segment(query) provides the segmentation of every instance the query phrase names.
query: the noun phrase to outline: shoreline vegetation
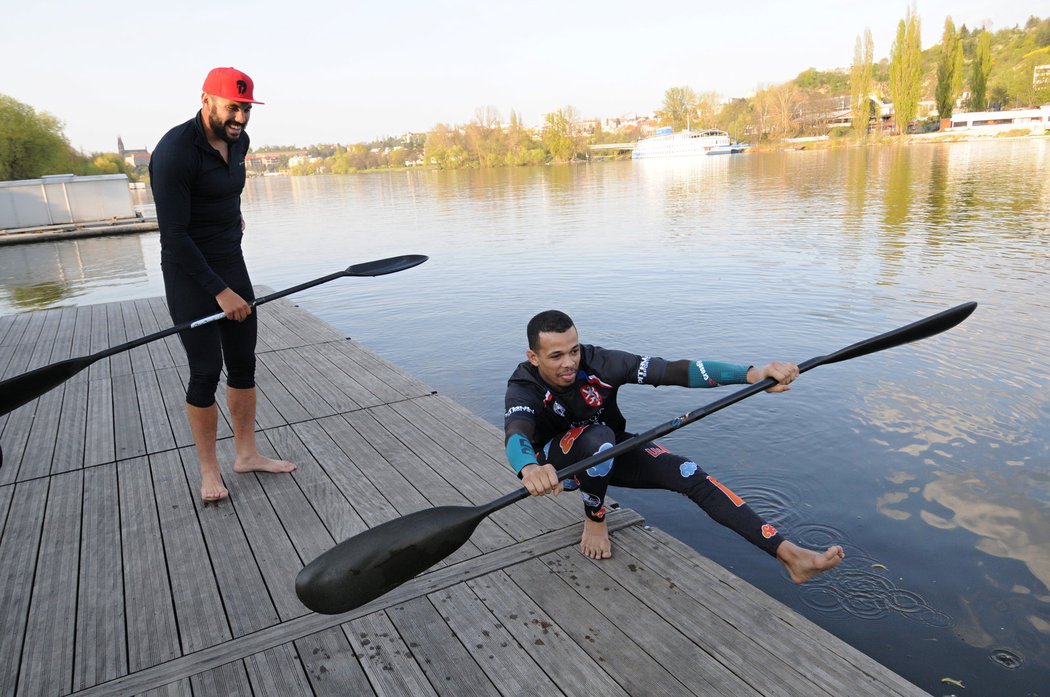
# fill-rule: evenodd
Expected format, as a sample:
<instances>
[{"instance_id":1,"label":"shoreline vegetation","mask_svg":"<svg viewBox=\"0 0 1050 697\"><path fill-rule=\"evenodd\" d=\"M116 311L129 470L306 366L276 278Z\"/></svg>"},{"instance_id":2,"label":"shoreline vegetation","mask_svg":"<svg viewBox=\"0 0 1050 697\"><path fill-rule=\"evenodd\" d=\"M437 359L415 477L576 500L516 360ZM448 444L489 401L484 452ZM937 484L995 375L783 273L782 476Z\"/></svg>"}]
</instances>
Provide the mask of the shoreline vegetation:
<instances>
[{"instance_id":1,"label":"shoreline vegetation","mask_svg":"<svg viewBox=\"0 0 1050 697\"><path fill-rule=\"evenodd\" d=\"M753 151L818 149L934 141L953 142L1020 135L1023 129L1000 134L940 132L955 111L996 112L1050 105L1050 18L1029 17L1025 24L994 31L989 27L958 27L946 16L940 42L923 51L920 46L920 22L913 5L899 22L888 56L877 62L869 28L857 40L851 67L821 71L810 67L788 82L760 87L751 96L725 99L713 92L698 92L685 85L667 88L662 105L651 114L604 118L585 118L571 105L544 114L538 125L527 126L514 110L506 121L492 105L476 109L474 118L464 125L438 124L429 130L355 144L315 144L307 147L268 145L254 147L247 161L250 175L343 174L373 170L483 168L584 162L631 157L629 148L593 152L591 145L633 144L668 125L674 131L715 128L727 132L734 143L748 143ZM60 119L0 93L0 181L34 179L46 174L126 174L133 183L147 178L147 151L124 151L118 139L118 152L84 154L71 147Z\"/></svg>"}]
</instances>

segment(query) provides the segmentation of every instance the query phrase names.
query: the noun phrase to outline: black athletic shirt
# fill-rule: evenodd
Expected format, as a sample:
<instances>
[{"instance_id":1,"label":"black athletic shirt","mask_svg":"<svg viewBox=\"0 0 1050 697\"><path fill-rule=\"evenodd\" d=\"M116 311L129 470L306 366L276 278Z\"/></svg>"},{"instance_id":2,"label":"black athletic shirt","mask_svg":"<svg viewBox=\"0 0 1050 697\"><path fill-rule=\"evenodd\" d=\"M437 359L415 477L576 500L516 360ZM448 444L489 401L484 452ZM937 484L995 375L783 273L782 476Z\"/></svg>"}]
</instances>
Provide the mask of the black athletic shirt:
<instances>
[{"instance_id":1,"label":"black athletic shirt","mask_svg":"<svg viewBox=\"0 0 1050 697\"><path fill-rule=\"evenodd\" d=\"M576 378L572 386L564 391L553 391L543 382L536 367L528 362L521 362L509 379L505 399L505 430L513 421L523 421L533 426L522 430L538 450L552 438L575 426L593 423L605 424L619 434L626 430L626 421L618 407L616 399L619 386L630 383L663 386L668 362L663 358L643 356L581 344L581 359Z\"/></svg>"},{"instance_id":2,"label":"black athletic shirt","mask_svg":"<svg viewBox=\"0 0 1050 697\"><path fill-rule=\"evenodd\" d=\"M227 258L241 253L241 229L240 196L246 179L245 158L249 145L248 133L243 132L238 140L228 145L229 165L207 141L200 111L194 118L173 128L163 136L153 152L149 166L150 177L160 230L162 263L176 265L212 295L216 295L228 286L210 267L207 261Z\"/></svg>"}]
</instances>

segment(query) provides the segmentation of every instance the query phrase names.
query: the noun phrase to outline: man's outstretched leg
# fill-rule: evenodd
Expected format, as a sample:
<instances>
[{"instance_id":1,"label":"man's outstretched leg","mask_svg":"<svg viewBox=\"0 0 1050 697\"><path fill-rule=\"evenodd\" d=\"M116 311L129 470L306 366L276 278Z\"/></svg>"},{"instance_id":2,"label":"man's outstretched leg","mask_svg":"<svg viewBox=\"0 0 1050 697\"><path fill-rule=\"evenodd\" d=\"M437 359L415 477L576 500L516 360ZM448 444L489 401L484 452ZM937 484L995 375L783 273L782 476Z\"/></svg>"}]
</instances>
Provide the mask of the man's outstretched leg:
<instances>
[{"instance_id":1,"label":"man's outstretched leg","mask_svg":"<svg viewBox=\"0 0 1050 697\"><path fill-rule=\"evenodd\" d=\"M234 471L241 473L255 471L278 473L290 472L296 469L296 465L288 461L272 459L264 456L258 451L255 438L256 388L244 389L229 387L227 397L231 415L236 453Z\"/></svg>"},{"instance_id":2,"label":"man's outstretched leg","mask_svg":"<svg viewBox=\"0 0 1050 697\"><path fill-rule=\"evenodd\" d=\"M844 552L841 546L837 545L831 547L822 553L802 548L785 539L776 550L776 558L784 565L792 581L797 584L805 583L820 573L835 568L844 558Z\"/></svg>"}]
</instances>

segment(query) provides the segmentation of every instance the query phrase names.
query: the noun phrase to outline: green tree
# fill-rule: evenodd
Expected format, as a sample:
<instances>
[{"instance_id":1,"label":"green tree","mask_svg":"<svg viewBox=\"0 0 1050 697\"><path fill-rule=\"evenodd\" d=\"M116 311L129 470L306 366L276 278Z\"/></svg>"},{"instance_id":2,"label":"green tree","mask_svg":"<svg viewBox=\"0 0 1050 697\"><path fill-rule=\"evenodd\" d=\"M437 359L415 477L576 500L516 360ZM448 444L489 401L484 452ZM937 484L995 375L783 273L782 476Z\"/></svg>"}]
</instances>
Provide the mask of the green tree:
<instances>
[{"instance_id":1,"label":"green tree","mask_svg":"<svg viewBox=\"0 0 1050 697\"><path fill-rule=\"evenodd\" d=\"M575 132L574 123L577 119L576 110L571 106L567 106L554 112L550 112L546 116L542 139L545 147L555 161L566 162L572 159L580 149L580 141Z\"/></svg>"},{"instance_id":2,"label":"green tree","mask_svg":"<svg viewBox=\"0 0 1050 697\"><path fill-rule=\"evenodd\" d=\"M0 95L0 180L34 179L46 174L54 174L72 172L82 167L82 159L77 156L64 135L62 122L46 112L37 112L31 107L5 95Z\"/></svg>"},{"instance_id":3,"label":"green tree","mask_svg":"<svg viewBox=\"0 0 1050 697\"><path fill-rule=\"evenodd\" d=\"M945 23L941 46L941 54L937 72L937 83L935 93L936 105L940 119L948 119L952 118L955 102L962 90L964 73L962 43L951 17L947 16Z\"/></svg>"},{"instance_id":4,"label":"green tree","mask_svg":"<svg viewBox=\"0 0 1050 697\"><path fill-rule=\"evenodd\" d=\"M919 18L913 6L908 9L907 17L899 22L895 41L891 50L889 90L894 109L895 122L899 133L905 134L909 124L917 115L921 84L921 28Z\"/></svg>"},{"instance_id":5,"label":"green tree","mask_svg":"<svg viewBox=\"0 0 1050 697\"><path fill-rule=\"evenodd\" d=\"M699 122L698 103L698 98L696 94L689 86L667 88L664 97L663 108L657 111L657 115L663 125L670 125L674 131L679 131L689 127L695 122Z\"/></svg>"},{"instance_id":6,"label":"green tree","mask_svg":"<svg viewBox=\"0 0 1050 697\"><path fill-rule=\"evenodd\" d=\"M992 67L991 46L991 33L987 30L982 30L978 38L974 60L971 66L970 85L970 108L975 111L981 111L987 108L987 92L988 78Z\"/></svg>"},{"instance_id":7,"label":"green tree","mask_svg":"<svg viewBox=\"0 0 1050 697\"><path fill-rule=\"evenodd\" d=\"M862 138L867 136L871 112L871 102L874 68L873 64L874 48L873 39L870 29L866 27L863 42L859 35L856 42L854 60L851 69L850 79L851 107L851 120L854 132L857 136Z\"/></svg>"}]
</instances>

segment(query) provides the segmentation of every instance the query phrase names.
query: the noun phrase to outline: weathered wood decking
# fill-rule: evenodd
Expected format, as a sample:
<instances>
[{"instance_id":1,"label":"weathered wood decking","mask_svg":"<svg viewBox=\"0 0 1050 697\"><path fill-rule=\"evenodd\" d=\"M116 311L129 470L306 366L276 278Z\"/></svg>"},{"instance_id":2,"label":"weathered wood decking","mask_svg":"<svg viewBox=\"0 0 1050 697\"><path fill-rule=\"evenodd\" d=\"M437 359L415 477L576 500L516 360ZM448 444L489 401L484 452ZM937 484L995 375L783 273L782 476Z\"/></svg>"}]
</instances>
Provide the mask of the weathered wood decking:
<instances>
[{"instance_id":1,"label":"weathered wood decking","mask_svg":"<svg viewBox=\"0 0 1050 697\"><path fill-rule=\"evenodd\" d=\"M231 499L219 505L201 505L193 444L183 412L185 356L174 336L100 361L56 390L0 419L4 461L0 473L0 696L151 694L162 695L711 695L925 695L919 689L662 532L647 528L636 513L622 509L609 514L617 549L614 559L596 564L577 554L580 507L576 496L527 500L489 516L466 546L442 565L355 612L333 617L308 613L295 598L293 583L301 566L338 541L391 518L432 505L485 503L519 485L504 463L499 431L292 304L278 300L260 311L258 429L263 449L300 464L294 475L225 475ZM87 354L170 325L161 298L0 317L0 376L7 377L65 358ZM222 422L220 449L231 463L230 428Z\"/></svg>"}]
</instances>

